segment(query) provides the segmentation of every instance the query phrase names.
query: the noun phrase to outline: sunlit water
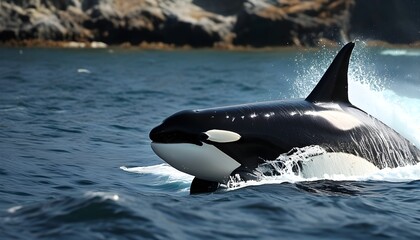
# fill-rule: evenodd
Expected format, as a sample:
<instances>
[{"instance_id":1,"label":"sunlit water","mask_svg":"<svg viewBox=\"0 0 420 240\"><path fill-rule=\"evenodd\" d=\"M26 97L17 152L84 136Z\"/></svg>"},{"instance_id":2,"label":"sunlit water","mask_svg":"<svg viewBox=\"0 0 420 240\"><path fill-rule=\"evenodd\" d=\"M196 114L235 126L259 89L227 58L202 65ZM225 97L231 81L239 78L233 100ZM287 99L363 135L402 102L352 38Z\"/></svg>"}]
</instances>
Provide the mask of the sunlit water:
<instances>
[{"instance_id":1,"label":"sunlit water","mask_svg":"<svg viewBox=\"0 0 420 240\"><path fill-rule=\"evenodd\" d=\"M183 109L201 108L288 98L305 97L312 89L334 56L337 49L307 50L285 50L249 52L187 51L93 50L21 49L0 49L0 238L5 239L29 239L40 238L63 239L117 239L278 238L308 239L312 238L420 238L420 165L381 170L368 175L347 177L338 175L307 179L290 173L256 182L241 182L225 187L213 194L190 196L188 192L192 176L180 172L165 164L151 151L148 132L170 114ZM420 147L420 57L417 49L397 49L367 48L358 43L350 64L350 101L397 130Z\"/></svg>"}]
</instances>

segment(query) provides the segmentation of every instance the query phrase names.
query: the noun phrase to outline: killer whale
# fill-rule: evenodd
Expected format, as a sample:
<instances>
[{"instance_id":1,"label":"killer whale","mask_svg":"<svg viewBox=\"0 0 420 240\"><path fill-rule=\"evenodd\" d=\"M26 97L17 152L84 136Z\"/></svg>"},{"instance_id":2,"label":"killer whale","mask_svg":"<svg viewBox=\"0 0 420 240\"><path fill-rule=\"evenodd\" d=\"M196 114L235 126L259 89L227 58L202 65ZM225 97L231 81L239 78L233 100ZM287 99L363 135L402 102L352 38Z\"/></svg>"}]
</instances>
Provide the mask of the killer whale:
<instances>
[{"instance_id":1,"label":"killer whale","mask_svg":"<svg viewBox=\"0 0 420 240\"><path fill-rule=\"evenodd\" d=\"M239 176L243 179L251 179L255 176L254 171L260 166L285 154L291 153L294 149L317 146L325 150L328 157L313 156L311 161L305 162L303 167L309 175L313 173L315 160L322 162L320 171L334 172L337 168L343 168L351 174L372 169L392 168L420 162L420 150L394 130L350 103L348 96L348 69L351 53L355 44L351 42L345 45L339 52L319 82L306 99L284 100L205 109L181 111L167 118L150 132L151 145L154 152L172 166L179 170L195 176L190 189L191 193L211 192L217 189L220 183L225 183L233 176Z\"/></svg>"}]
</instances>

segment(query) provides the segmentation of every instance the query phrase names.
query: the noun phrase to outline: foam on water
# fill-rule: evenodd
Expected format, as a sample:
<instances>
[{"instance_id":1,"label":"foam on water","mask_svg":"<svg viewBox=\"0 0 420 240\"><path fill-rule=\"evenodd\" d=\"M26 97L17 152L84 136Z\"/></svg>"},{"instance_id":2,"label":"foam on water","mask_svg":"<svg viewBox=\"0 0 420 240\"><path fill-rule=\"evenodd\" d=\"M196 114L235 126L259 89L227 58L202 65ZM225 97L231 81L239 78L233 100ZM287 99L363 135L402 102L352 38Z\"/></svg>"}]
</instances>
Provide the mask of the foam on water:
<instances>
[{"instance_id":1,"label":"foam on water","mask_svg":"<svg viewBox=\"0 0 420 240\"><path fill-rule=\"evenodd\" d=\"M282 174L277 176L263 176L259 181L244 181L233 179L226 184L222 186L222 191L229 190L227 191L238 189L249 186L256 186L268 184L294 183L324 180L345 181L377 181L400 182L405 182L417 180L420 180L420 164L413 166L409 166L394 168L387 168L375 171L365 175L355 176L351 176L340 174L333 174L331 175L325 174L321 177L314 177L306 178L301 174L296 174L293 170L293 161L289 161L287 167L282 170ZM183 182L186 184L190 184L194 177L182 172L181 172L166 164L159 164L145 167L135 167L129 168L125 167L121 167L122 170L134 173L168 177L168 180L162 179L162 184L170 182ZM294 155L295 159L299 159L304 155ZM186 191L189 189L182 189L182 191ZM316 148L311 150L316 151Z\"/></svg>"},{"instance_id":2,"label":"foam on water","mask_svg":"<svg viewBox=\"0 0 420 240\"><path fill-rule=\"evenodd\" d=\"M398 56L406 56L415 57L420 56L420 50L412 49L387 49L389 50L385 50L381 51L380 55Z\"/></svg>"},{"instance_id":3,"label":"foam on water","mask_svg":"<svg viewBox=\"0 0 420 240\"><path fill-rule=\"evenodd\" d=\"M128 172L139 174L151 176L155 177L154 182L155 180L154 187L160 188L163 187L167 190L174 190L175 192L179 192L184 193L189 192L189 188L194 176L184 173L180 171L165 163L154 165L149 166L135 167L127 167L123 166L119 168Z\"/></svg>"},{"instance_id":4,"label":"foam on water","mask_svg":"<svg viewBox=\"0 0 420 240\"><path fill-rule=\"evenodd\" d=\"M303 182L307 182L323 180L344 181L374 181L397 182L407 182L416 180L420 180L420 164L413 166L409 166L394 168L387 168L362 176L346 176L337 174L335 175L325 175L321 178L305 178L301 175L298 175L291 173L275 176L266 177L258 181L234 181L229 183L226 190L234 190L250 186L256 186L270 184L292 183Z\"/></svg>"},{"instance_id":5,"label":"foam on water","mask_svg":"<svg viewBox=\"0 0 420 240\"><path fill-rule=\"evenodd\" d=\"M85 193L85 195L88 197L99 197L104 200L111 200L116 201L120 200L120 196L118 194L106 192L95 192L90 191Z\"/></svg>"},{"instance_id":6,"label":"foam on water","mask_svg":"<svg viewBox=\"0 0 420 240\"><path fill-rule=\"evenodd\" d=\"M119 168L123 170L134 173L143 174L153 175L167 177L167 182L181 182L190 183L193 179L194 177L188 174L182 172L165 163L161 163L163 164L151 165L153 166L135 167L127 167L123 166Z\"/></svg>"}]
</instances>

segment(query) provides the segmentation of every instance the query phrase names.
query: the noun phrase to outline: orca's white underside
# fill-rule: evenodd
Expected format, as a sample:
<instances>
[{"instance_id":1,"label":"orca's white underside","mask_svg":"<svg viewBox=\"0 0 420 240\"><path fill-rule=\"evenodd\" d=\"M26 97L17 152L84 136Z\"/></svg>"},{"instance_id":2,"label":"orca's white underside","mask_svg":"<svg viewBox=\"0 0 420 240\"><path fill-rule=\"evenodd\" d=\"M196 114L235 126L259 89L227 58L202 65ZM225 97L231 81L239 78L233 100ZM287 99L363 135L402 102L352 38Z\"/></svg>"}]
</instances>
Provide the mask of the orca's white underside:
<instances>
[{"instance_id":1,"label":"orca's white underside","mask_svg":"<svg viewBox=\"0 0 420 240\"><path fill-rule=\"evenodd\" d=\"M323 178L330 177L334 175L341 175L346 177L355 176L364 176L372 173L379 170L375 165L365 159L351 154L345 153L327 153L312 157L302 162L302 174L304 178Z\"/></svg>"},{"instance_id":2,"label":"orca's white underside","mask_svg":"<svg viewBox=\"0 0 420 240\"><path fill-rule=\"evenodd\" d=\"M240 164L232 158L224 153L214 146L209 144L204 143L200 146L194 144L182 143L167 144L163 143L152 143L151 145L154 152L161 158L165 160L168 164L181 171L205 180L220 182L224 182L228 180L230 173L240 166Z\"/></svg>"},{"instance_id":3,"label":"orca's white underside","mask_svg":"<svg viewBox=\"0 0 420 240\"><path fill-rule=\"evenodd\" d=\"M167 144L163 143L152 143L152 148L157 155L175 168L181 171L199 178L211 181L224 182L228 180L231 173L241 165L238 162L211 144L204 143L200 146L194 144L182 143ZM370 162L363 158L353 155L345 153L324 153L324 154L311 157L302 162L301 174L306 178L323 178L327 176L339 175L348 176L362 176L380 170Z\"/></svg>"}]
</instances>

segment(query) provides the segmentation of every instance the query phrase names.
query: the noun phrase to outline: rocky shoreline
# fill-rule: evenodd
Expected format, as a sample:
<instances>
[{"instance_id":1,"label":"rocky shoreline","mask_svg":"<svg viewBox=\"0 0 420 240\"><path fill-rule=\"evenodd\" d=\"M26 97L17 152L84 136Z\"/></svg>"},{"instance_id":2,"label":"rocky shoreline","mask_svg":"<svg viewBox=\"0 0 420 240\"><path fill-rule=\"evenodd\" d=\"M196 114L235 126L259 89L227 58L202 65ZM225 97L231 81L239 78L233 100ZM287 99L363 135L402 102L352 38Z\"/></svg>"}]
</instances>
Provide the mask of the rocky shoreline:
<instances>
[{"instance_id":1,"label":"rocky shoreline","mask_svg":"<svg viewBox=\"0 0 420 240\"><path fill-rule=\"evenodd\" d=\"M306 46L333 45L355 39L368 40L372 43L389 44L420 45L420 19L417 14L420 10L420 2L404 0L315 0L311 1L299 0L283 0L279 1L267 0L186 0L182 1L166 0L1 0L0 5L0 43L10 46L32 46L85 47L100 48L108 46L133 46L145 48L212 48L233 49L290 46Z\"/></svg>"}]
</instances>

